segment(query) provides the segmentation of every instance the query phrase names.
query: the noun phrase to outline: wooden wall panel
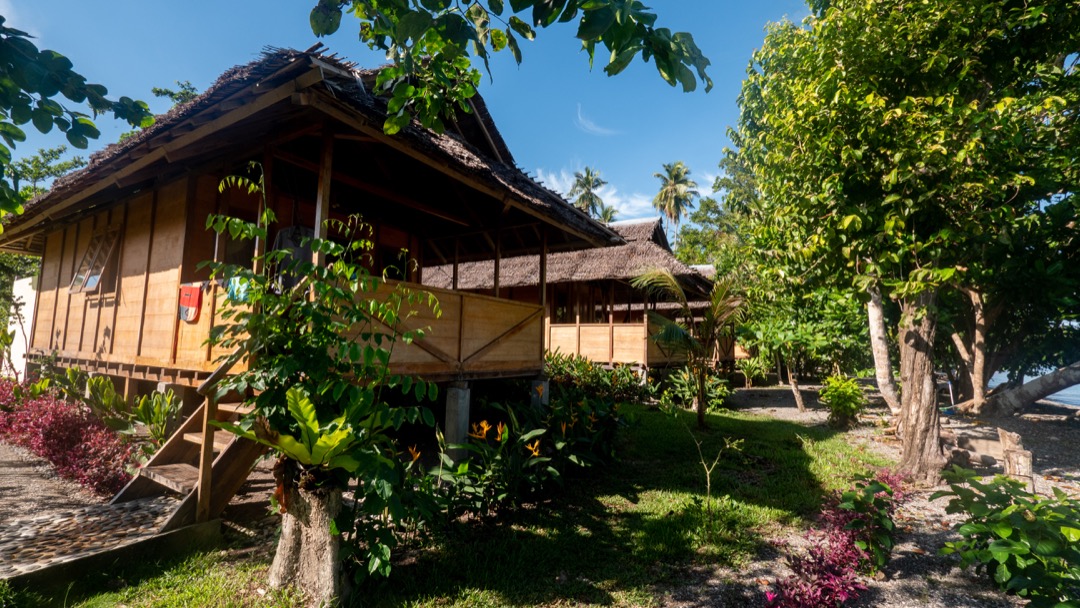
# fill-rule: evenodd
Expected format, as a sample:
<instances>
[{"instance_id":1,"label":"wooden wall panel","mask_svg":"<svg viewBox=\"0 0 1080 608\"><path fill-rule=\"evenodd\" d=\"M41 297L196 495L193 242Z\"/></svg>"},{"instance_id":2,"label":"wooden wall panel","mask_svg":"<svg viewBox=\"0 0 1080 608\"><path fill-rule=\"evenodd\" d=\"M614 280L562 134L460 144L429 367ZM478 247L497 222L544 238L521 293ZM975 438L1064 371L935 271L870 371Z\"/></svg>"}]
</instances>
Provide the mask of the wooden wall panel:
<instances>
[{"instance_id":1,"label":"wooden wall panel","mask_svg":"<svg viewBox=\"0 0 1080 608\"><path fill-rule=\"evenodd\" d=\"M55 325L54 321L57 312L55 308L58 293L62 251L64 242L64 231L58 231L47 235L43 256L40 278L38 300L34 322L34 338L31 346L36 349L51 350L53 342Z\"/></svg>"},{"instance_id":2,"label":"wooden wall panel","mask_svg":"<svg viewBox=\"0 0 1080 608\"><path fill-rule=\"evenodd\" d=\"M572 355L577 354L577 333L576 326L572 325L550 325L550 339L547 347L550 352L557 352L563 355Z\"/></svg>"},{"instance_id":3,"label":"wooden wall panel","mask_svg":"<svg viewBox=\"0 0 1080 608\"><path fill-rule=\"evenodd\" d=\"M622 363L644 363L643 356L646 343L646 338L643 326L639 324L629 325L621 325L617 324L614 328L614 361Z\"/></svg>"},{"instance_id":4,"label":"wooden wall panel","mask_svg":"<svg viewBox=\"0 0 1080 608\"><path fill-rule=\"evenodd\" d=\"M133 361L138 354L139 339L143 313L143 306L148 258L151 243L154 196L151 191L137 197L128 203L127 210L128 214L122 249L115 329L111 352L114 358Z\"/></svg>"},{"instance_id":5,"label":"wooden wall panel","mask_svg":"<svg viewBox=\"0 0 1080 608\"><path fill-rule=\"evenodd\" d=\"M171 362L177 321L180 266L183 260L187 210L187 180L183 179L164 186L158 192L153 230L153 243L147 276L146 301L139 355L143 360L151 360L157 365L165 365Z\"/></svg>"},{"instance_id":6,"label":"wooden wall panel","mask_svg":"<svg viewBox=\"0 0 1080 608\"><path fill-rule=\"evenodd\" d=\"M83 335L83 325L85 314L87 294L80 292L72 293L68 296L65 338L60 350L69 353L76 353L81 352L81 343ZM72 257L73 267L77 267L86 254L94 229L94 218L87 218L78 224L75 231L78 235Z\"/></svg>"},{"instance_id":7,"label":"wooden wall panel","mask_svg":"<svg viewBox=\"0 0 1080 608\"><path fill-rule=\"evenodd\" d=\"M609 324L589 324L581 326L581 355L595 362L608 362L609 358L610 340Z\"/></svg>"},{"instance_id":8,"label":"wooden wall panel","mask_svg":"<svg viewBox=\"0 0 1080 608\"><path fill-rule=\"evenodd\" d=\"M124 244L122 232L118 232L116 245L107 264L97 293L88 300L87 312L88 316L83 338L83 351L91 351L99 357L110 352L114 333L114 320L118 297L117 281L120 261ZM119 206L99 217L99 226L109 226L121 230L124 226L125 206Z\"/></svg>"},{"instance_id":9,"label":"wooden wall panel","mask_svg":"<svg viewBox=\"0 0 1080 608\"><path fill-rule=\"evenodd\" d=\"M67 341L66 337L68 329L70 295L68 291L74 270L77 244L77 226L68 226L64 231L64 243L59 276L59 283L57 291L56 310L56 318L53 333L54 339L52 343L52 348L60 351L64 351Z\"/></svg>"}]
</instances>

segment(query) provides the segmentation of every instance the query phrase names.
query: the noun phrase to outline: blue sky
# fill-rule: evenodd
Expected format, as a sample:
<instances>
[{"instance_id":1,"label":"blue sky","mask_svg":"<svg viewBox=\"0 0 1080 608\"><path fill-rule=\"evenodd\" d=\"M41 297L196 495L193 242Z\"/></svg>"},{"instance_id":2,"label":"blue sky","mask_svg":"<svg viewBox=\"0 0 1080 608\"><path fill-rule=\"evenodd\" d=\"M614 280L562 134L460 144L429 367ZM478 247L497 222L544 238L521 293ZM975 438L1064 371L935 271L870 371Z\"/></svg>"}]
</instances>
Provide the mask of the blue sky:
<instances>
[{"instance_id":1,"label":"blue sky","mask_svg":"<svg viewBox=\"0 0 1080 608\"><path fill-rule=\"evenodd\" d=\"M802 0L759 0L755 2L727 2L712 0L655 0L646 3L660 15L658 25L692 33L712 65L709 72L715 84L713 91L685 94L661 80L652 63L635 62L622 74L611 79L603 73L600 56L592 72L571 27L557 25L538 33L536 41L523 43L524 60L519 68L506 52L492 61L493 81L485 79L480 90L519 165L552 188L565 192L574 172L587 165L600 170L609 185L601 193L606 203L617 206L620 220L655 215L650 202L660 183L653 175L666 163L681 159L689 166L703 193L709 193L723 146L730 144L725 131L737 121L736 99L750 54L762 43L766 23L786 18L799 21L808 13ZM90 81L106 85L113 96L125 95L147 101L156 113L166 110L169 102L153 98L149 89L187 79L203 91L228 67L254 60L264 46L306 48L317 41L308 27L308 14L316 0L189 0L181 3L158 0L0 0L0 13L8 19L6 25L31 32L40 48L52 48L68 56ZM366 66L381 64L384 59L357 41L357 22L346 17L338 34L322 40L332 51ZM90 146L92 151L116 139L127 127L103 116L97 122L104 135ZM30 128L27 141L16 150L17 156L63 142L63 138L40 136Z\"/></svg>"}]
</instances>

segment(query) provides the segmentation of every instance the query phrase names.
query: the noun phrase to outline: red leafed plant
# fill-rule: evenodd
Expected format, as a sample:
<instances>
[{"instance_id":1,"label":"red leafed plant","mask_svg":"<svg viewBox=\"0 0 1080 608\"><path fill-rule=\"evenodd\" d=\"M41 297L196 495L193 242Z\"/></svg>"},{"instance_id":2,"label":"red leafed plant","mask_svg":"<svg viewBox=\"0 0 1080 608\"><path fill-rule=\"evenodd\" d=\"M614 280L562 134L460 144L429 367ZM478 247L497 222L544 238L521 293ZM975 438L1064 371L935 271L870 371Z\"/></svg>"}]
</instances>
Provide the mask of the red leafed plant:
<instances>
[{"instance_id":1,"label":"red leafed plant","mask_svg":"<svg viewBox=\"0 0 1080 608\"><path fill-rule=\"evenodd\" d=\"M135 447L93 415L83 404L66 401L53 394L46 393L19 403L15 400L8 382L0 382L0 435L13 444L24 447L50 462L61 476L75 481L101 495L113 494L131 478L125 469L131 458Z\"/></svg>"},{"instance_id":2,"label":"red leafed plant","mask_svg":"<svg viewBox=\"0 0 1080 608\"><path fill-rule=\"evenodd\" d=\"M777 592L766 591L766 607L771 608L808 608L841 606L867 588L858 579L859 572L872 572L885 565L893 544L893 516L896 509L906 498L901 477L884 469L875 478L858 481L852 489L841 494L822 510L818 528L806 533L810 545L804 554L789 555L785 559L794 574L776 582Z\"/></svg>"}]
</instances>

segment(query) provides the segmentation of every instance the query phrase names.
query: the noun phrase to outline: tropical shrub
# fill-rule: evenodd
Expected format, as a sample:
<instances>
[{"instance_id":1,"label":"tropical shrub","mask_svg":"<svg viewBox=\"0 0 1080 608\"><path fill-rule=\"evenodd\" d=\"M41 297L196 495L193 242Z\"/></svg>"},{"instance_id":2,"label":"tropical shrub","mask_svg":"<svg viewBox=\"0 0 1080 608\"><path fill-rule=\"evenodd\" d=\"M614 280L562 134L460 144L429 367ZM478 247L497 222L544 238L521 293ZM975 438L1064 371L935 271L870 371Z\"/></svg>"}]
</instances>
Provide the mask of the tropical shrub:
<instances>
[{"instance_id":1,"label":"tropical shrub","mask_svg":"<svg viewBox=\"0 0 1080 608\"><path fill-rule=\"evenodd\" d=\"M824 386L819 392L819 400L829 408L830 412L828 421L830 425L836 428L849 428L857 419L857 415L865 408L867 401L861 387L856 380L842 376L830 376L824 380Z\"/></svg>"},{"instance_id":2,"label":"tropical shrub","mask_svg":"<svg viewBox=\"0 0 1080 608\"><path fill-rule=\"evenodd\" d=\"M61 476L73 480L101 495L116 493L130 478L125 469L130 461L134 447L81 404L64 400L51 392L15 405L9 410L0 412L0 434L10 441L49 461Z\"/></svg>"},{"instance_id":3,"label":"tropical shrub","mask_svg":"<svg viewBox=\"0 0 1080 608\"><path fill-rule=\"evenodd\" d=\"M695 378L688 368L681 368L668 376L667 381L668 387L661 392L660 403L664 406L670 406L675 405L688 408L694 405L697 394L697 387ZM724 403L730 392L727 381L710 374L705 377L705 392L708 412L715 412L723 408Z\"/></svg>"},{"instance_id":4,"label":"tropical shrub","mask_svg":"<svg viewBox=\"0 0 1080 608\"><path fill-rule=\"evenodd\" d=\"M821 515L820 526L807 532L809 546L804 554L789 554L785 559L794 574L777 582L777 592L766 591L768 608L815 608L823 606L838 606L854 598L866 588L858 579L859 572L873 572L886 564L893 545L895 509L906 499L901 478L887 471L882 471L874 478L861 479L826 506Z\"/></svg>"},{"instance_id":5,"label":"tropical shrub","mask_svg":"<svg viewBox=\"0 0 1080 608\"><path fill-rule=\"evenodd\" d=\"M392 289L362 266L372 247L370 227L354 216L346 221L330 221L328 228L341 236L343 242L306 238L304 245L326 257L327 263L316 265L309 259L292 259L289 250L272 251L261 256L259 273L250 267L210 263L214 278L245 286L245 301L228 301L223 312L224 324L215 326L210 339L216 345L253 358L247 370L224 379L217 390L250 394L254 412L236 424L223 427L271 446L279 453L279 490L283 496L339 497L346 487L356 484L355 500L336 517L334 534L319 542L344 542L343 552L328 556L323 564L310 567L339 569L341 557L357 581L371 575L388 576L399 524L414 515L402 497L411 496L405 462L393 456L402 453L391 435L405 424L434 424L433 414L425 406L396 407L387 400L392 391L411 393L417 398L435 399L436 385L389 372L389 361L396 345L423 338L424 330L405 328L406 321L424 307L440 315L434 295L400 286ZM206 226L240 239L265 239L273 214L267 211L260 226L223 216L210 216ZM325 548L303 553L297 545L278 544L282 564L298 563L297 554L307 559ZM231 175L220 187L240 186L253 193L262 192L261 183ZM312 584L322 574L291 572L301 586ZM304 525L285 511L284 526ZM282 284L296 282L290 289Z\"/></svg>"},{"instance_id":6,"label":"tropical shrub","mask_svg":"<svg viewBox=\"0 0 1080 608\"><path fill-rule=\"evenodd\" d=\"M963 568L975 566L976 570L991 578L1000 589L1029 600L1030 607L1076 606L1080 593L1080 501L1055 488L1053 497L1040 497L1026 490L1022 482L1001 475L986 483L973 471L954 466L945 476L951 490L936 492L931 499L949 497L947 513L965 513L968 519L957 528L962 540L945 543L942 554L958 554Z\"/></svg>"},{"instance_id":7,"label":"tropical shrub","mask_svg":"<svg viewBox=\"0 0 1080 608\"><path fill-rule=\"evenodd\" d=\"M177 399L172 388L163 392L155 391L139 398L127 416L130 421L141 424L146 430L148 435L147 450L151 453L163 445L179 418L181 409L181 404Z\"/></svg>"},{"instance_id":8,"label":"tropical shrub","mask_svg":"<svg viewBox=\"0 0 1080 608\"><path fill-rule=\"evenodd\" d=\"M771 366L768 359L760 356L750 358L737 360L735 364L737 370L743 373L745 380L745 387L748 388L752 387L754 379L765 379Z\"/></svg>"},{"instance_id":9,"label":"tropical shrub","mask_svg":"<svg viewBox=\"0 0 1080 608\"><path fill-rule=\"evenodd\" d=\"M496 409L504 413L508 421L492 424L486 419L471 425L468 443L448 446L464 450L470 456L455 462L446 452L440 453L441 465L436 471L444 492L441 498L451 518L464 513L488 516L517 505L525 498L535 493L548 482L559 479L559 472L551 465L550 446L542 445L551 441L544 436L548 430L542 428L524 429L511 409L491 404Z\"/></svg>"},{"instance_id":10,"label":"tropical shrub","mask_svg":"<svg viewBox=\"0 0 1080 608\"><path fill-rule=\"evenodd\" d=\"M549 379L552 392L551 399L564 398L573 399L583 396L609 399L616 402L640 402L647 396L647 390L644 381L632 367L625 365L617 365L610 369L577 355L564 355L558 352L545 354L545 373Z\"/></svg>"}]
</instances>

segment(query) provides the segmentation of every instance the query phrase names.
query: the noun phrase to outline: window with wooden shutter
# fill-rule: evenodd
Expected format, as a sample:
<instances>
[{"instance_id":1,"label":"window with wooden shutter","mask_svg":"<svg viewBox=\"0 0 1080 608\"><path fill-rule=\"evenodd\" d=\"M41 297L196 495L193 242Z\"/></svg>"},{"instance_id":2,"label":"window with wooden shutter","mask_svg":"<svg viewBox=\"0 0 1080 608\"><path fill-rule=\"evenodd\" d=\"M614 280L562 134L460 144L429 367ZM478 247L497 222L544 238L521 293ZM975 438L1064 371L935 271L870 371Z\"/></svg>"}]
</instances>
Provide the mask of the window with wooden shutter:
<instances>
[{"instance_id":1,"label":"window with wooden shutter","mask_svg":"<svg viewBox=\"0 0 1080 608\"><path fill-rule=\"evenodd\" d=\"M97 291L103 274L119 239L119 229L112 227L96 232L92 237L85 253L73 277L69 289L70 293Z\"/></svg>"}]
</instances>

